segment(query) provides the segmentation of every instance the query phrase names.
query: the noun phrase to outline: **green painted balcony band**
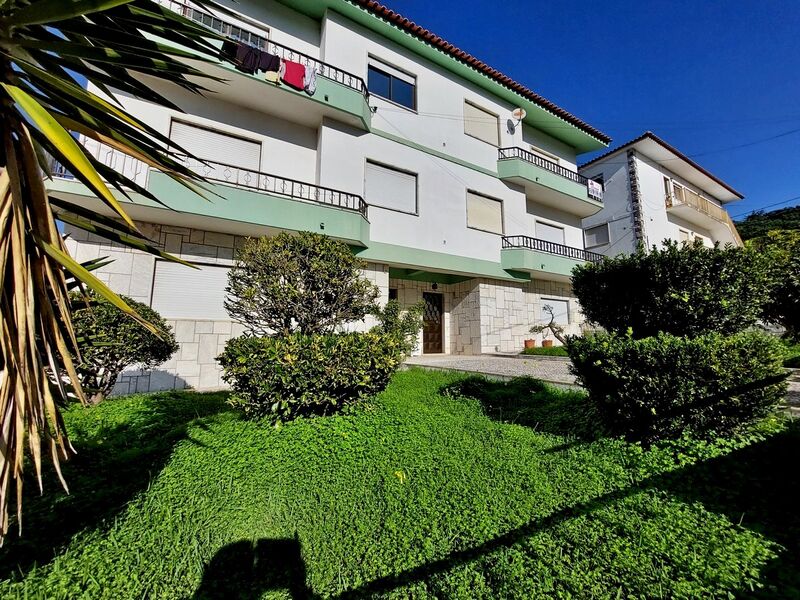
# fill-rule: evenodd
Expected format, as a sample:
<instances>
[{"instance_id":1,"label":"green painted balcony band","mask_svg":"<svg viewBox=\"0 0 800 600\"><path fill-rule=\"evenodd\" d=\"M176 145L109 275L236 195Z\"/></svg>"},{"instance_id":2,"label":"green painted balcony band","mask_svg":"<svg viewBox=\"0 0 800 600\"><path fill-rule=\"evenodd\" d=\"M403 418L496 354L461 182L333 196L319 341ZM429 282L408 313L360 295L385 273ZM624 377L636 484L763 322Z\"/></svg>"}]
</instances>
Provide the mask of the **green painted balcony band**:
<instances>
[{"instance_id":1,"label":"green painted balcony band","mask_svg":"<svg viewBox=\"0 0 800 600\"><path fill-rule=\"evenodd\" d=\"M515 270L532 273L543 273L568 277L576 265L588 262L597 262L603 259L602 255L585 250L526 236L504 236L502 240L501 261L502 267L507 270Z\"/></svg>"},{"instance_id":2,"label":"green painted balcony band","mask_svg":"<svg viewBox=\"0 0 800 600\"><path fill-rule=\"evenodd\" d=\"M594 214L603 208L603 202L590 196L587 179L576 172L567 169L551 161L542 158L522 148L501 148L498 152L497 170L499 178L519 185L525 188L526 194L529 198L539 203L573 214L582 218Z\"/></svg>"}]
</instances>

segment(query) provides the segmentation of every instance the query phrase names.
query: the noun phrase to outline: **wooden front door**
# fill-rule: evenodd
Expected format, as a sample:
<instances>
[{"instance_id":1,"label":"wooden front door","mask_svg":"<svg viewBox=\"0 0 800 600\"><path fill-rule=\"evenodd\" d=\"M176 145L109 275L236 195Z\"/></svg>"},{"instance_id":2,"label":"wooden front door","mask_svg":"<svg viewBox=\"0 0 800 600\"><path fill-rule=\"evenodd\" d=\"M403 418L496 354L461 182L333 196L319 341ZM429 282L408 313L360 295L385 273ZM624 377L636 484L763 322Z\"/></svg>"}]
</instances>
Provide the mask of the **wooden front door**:
<instances>
[{"instance_id":1,"label":"wooden front door","mask_svg":"<svg viewBox=\"0 0 800 600\"><path fill-rule=\"evenodd\" d=\"M443 296L439 294L425 292L423 295L424 306L423 321L423 353L427 354L432 353L443 353Z\"/></svg>"}]
</instances>

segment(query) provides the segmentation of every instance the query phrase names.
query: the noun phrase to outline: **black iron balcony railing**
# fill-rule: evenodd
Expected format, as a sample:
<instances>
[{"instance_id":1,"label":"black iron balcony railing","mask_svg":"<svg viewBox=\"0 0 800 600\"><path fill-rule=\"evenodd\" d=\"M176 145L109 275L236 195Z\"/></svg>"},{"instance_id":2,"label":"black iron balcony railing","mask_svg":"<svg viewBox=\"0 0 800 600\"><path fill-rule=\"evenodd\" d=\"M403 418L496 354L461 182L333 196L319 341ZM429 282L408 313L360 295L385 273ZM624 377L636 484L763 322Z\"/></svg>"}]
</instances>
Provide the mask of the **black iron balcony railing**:
<instances>
[{"instance_id":1,"label":"black iron balcony railing","mask_svg":"<svg viewBox=\"0 0 800 600\"><path fill-rule=\"evenodd\" d=\"M338 208L355 211L367 219L367 204L361 196L276 175L213 161L202 160L179 156L186 166L206 179L224 184L316 203L328 205Z\"/></svg>"},{"instance_id":2,"label":"black iron balcony railing","mask_svg":"<svg viewBox=\"0 0 800 600\"><path fill-rule=\"evenodd\" d=\"M603 257L603 255L582 249L527 236L504 236L502 239L502 248L523 248L527 249L565 257L586 262L599 262Z\"/></svg>"},{"instance_id":3,"label":"black iron balcony railing","mask_svg":"<svg viewBox=\"0 0 800 600\"><path fill-rule=\"evenodd\" d=\"M181 15L233 40L244 43L278 56L283 59L300 63L307 67L313 67L318 75L334 81L359 92L368 100L369 94L365 81L360 77L338 68L318 59L273 41L269 39L269 30L259 25L249 25L250 29L235 24L224 18L209 13L195 6L188 0L157 0L160 4Z\"/></svg>"},{"instance_id":4,"label":"black iron balcony railing","mask_svg":"<svg viewBox=\"0 0 800 600\"><path fill-rule=\"evenodd\" d=\"M210 181L287 197L298 200L313 202L357 212L367 219L367 204L361 196L276 175L213 161L201 160L181 155L176 155L187 167ZM144 188L148 186L150 173L153 169L144 163L104 144L99 143L80 135L79 140L89 154L103 164L122 173ZM72 179L72 174L56 161L52 160L50 166L51 176Z\"/></svg>"},{"instance_id":5,"label":"black iron balcony railing","mask_svg":"<svg viewBox=\"0 0 800 600\"><path fill-rule=\"evenodd\" d=\"M517 147L499 148L498 160L513 159L520 159L552 172L582 185L588 185L588 179L578 173L565 168L554 162L543 158L527 150Z\"/></svg>"}]
</instances>

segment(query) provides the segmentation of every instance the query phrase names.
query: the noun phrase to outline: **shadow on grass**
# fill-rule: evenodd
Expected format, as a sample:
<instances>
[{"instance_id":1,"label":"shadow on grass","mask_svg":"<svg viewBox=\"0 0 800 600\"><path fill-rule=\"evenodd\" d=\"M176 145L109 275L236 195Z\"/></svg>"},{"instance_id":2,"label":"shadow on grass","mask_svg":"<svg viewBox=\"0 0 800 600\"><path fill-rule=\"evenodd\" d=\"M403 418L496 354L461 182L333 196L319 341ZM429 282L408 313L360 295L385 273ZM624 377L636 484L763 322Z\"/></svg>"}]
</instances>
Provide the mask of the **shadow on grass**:
<instances>
[{"instance_id":1,"label":"shadow on grass","mask_svg":"<svg viewBox=\"0 0 800 600\"><path fill-rule=\"evenodd\" d=\"M15 535L16 524L12 522L9 534L0 553L0 579L23 578L31 566L46 564L58 554L74 535L83 530L106 528L114 518L162 470L176 443L186 438L190 423L196 419L231 410L226 404L224 393L202 394L175 391L152 394L128 410L127 399L111 399L96 407L86 408L68 420L68 429L77 454L61 466L71 494L65 493L52 469L44 469L43 478L46 488L41 496L30 464L25 475L23 534L21 538Z\"/></svg>"},{"instance_id":2,"label":"shadow on grass","mask_svg":"<svg viewBox=\"0 0 800 600\"><path fill-rule=\"evenodd\" d=\"M302 558L300 542L296 536L288 539L274 539L242 540L227 545L218 551L205 567L201 583L191 600L231 600L235 599L248 600L258 598L266 591L288 590L294 600L314 598L313 594L306 586L306 569Z\"/></svg>"},{"instance_id":3,"label":"shadow on grass","mask_svg":"<svg viewBox=\"0 0 800 600\"><path fill-rule=\"evenodd\" d=\"M800 481L797 476L797 465L800 460L800 423L794 422L787 430L764 441L699 464L644 479L631 486L609 492L591 500L575 504L544 517L536 518L517 528L474 547L449 553L441 559L381 578L339 594L336 598L368 598L391 591L406 584L418 582L480 558L500 548L508 547L522 541L534 533L548 530L569 519L592 514L646 490L657 489L688 503L700 502L710 511L725 515L730 521L760 534L784 547L777 557L763 568L758 578L764 587L755 591L748 589L738 590L737 597L768 598L800 598L800 571L797 567L800 556L800 514L796 505L800 492Z\"/></svg>"},{"instance_id":4,"label":"shadow on grass","mask_svg":"<svg viewBox=\"0 0 800 600\"><path fill-rule=\"evenodd\" d=\"M485 414L494 420L526 426L542 432L573 438L582 441L591 441L602 437L598 419L594 418L594 409L587 400L587 395L583 391L557 388L532 377L520 377L507 381L490 380L480 376L472 376L440 389L441 394L452 397L466 397L476 399L482 404ZM573 442L558 448L565 449L579 443Z\"/></svg>"}]
</instances>

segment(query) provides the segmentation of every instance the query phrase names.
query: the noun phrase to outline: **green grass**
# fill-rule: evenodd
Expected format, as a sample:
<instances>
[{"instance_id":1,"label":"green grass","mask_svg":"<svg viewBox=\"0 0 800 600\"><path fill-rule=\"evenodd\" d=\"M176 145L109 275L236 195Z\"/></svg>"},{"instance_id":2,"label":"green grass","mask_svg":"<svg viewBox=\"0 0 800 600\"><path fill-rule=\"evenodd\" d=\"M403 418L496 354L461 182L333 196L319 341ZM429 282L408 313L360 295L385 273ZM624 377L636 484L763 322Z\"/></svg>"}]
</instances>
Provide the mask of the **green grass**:
<instances>
[{"instance_id":1,"label":"green grass","mask_svg":"<svg viewBox=\"0 0 800 600\"><path fill-rule=\"evenodd\" d=\"M569 356L565 348L561 346L553 346L549 347L539 347L527 348L522 351L522 354L527 355L559 356Z\"/></svg>"},{"instance_id":2,"label":"green grass","mask_svg":"<svg viewBox=\"0 0 800 600\"><path fill-rule=\"evenodd\" d=\"M800 594L797 466L800 428L772 418L745 436L715 443L684 441L647 448L600 436L580 392L558 391L528 379L499 384L447 373L412 370L397 374L389 388L371 404L346 415L297 421L278 428L244 421L224 405L224 394L169 393L113 399L92 409L70 408L65 419L79 453L65 471L73 493L64 496L49 475L42 498L31 481L27 487L24 538L10 537L0 553L0 598L376 598L727 598L731 595L789 598Z\"/></svg>"}]
</instances>

